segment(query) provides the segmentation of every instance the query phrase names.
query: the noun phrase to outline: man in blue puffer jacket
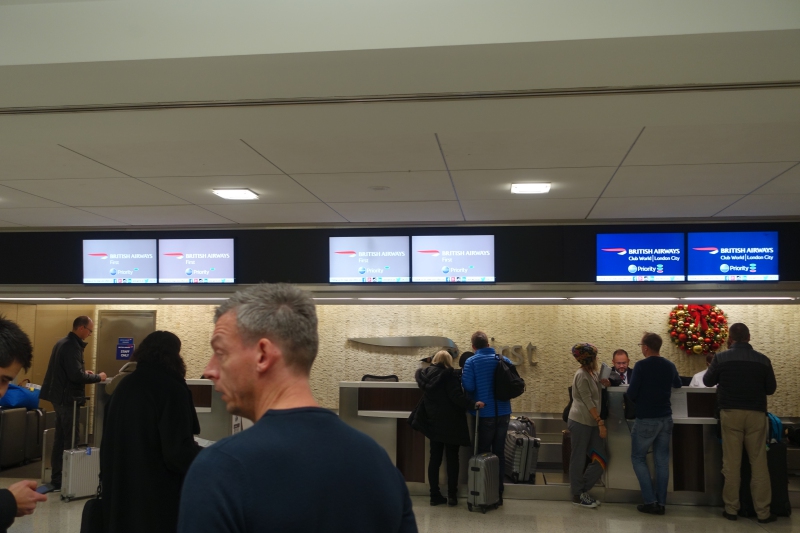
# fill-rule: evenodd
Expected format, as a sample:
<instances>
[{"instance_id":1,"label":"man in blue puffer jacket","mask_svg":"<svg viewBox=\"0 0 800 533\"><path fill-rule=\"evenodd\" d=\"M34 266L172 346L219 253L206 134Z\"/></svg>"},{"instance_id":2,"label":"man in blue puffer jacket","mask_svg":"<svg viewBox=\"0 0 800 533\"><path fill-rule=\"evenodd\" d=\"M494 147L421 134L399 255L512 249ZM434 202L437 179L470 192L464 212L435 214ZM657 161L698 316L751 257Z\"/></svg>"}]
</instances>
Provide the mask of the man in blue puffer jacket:
<instances>
[{"instance_id":1,"label":"man in blue puffer jacket","mask_svg":"<svg viewBox=\"0 0 800 533\"><path fill-rule=\"evenodd\" d=\"M494 380L495 370L498 363L497 355L494 349L490 347L487 335L481 331L476 331L471 338L472 347L475 354L466 361L462 375L462 386L474 402L482 401L485 405L479 418L478 439L478 453L490 452L496 454L501 465L499 477L500 498L499 505L503 503L505 452L505 442L509 424L511 411L510 401L503 401L495 400L494 393ZM509 364L513 364L505 356L504 359ZM475 410L470 410L471 415L475 416Z\"/></svg>"}]
</instances>

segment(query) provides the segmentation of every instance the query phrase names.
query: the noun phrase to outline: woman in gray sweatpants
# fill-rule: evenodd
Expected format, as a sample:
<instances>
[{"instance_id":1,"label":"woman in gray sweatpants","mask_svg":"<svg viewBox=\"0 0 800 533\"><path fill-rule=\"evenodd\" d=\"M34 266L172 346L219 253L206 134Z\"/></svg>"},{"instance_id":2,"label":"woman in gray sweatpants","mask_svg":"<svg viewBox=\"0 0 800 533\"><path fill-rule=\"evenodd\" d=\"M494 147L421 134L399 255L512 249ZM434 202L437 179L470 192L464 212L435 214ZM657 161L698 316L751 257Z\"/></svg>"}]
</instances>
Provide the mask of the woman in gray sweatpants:
<instances>
[{"instance_id":1,"label":"woman in gray sweatpants","mask_svg":"<svg viewBox=\"0 0 800 533\"><path fill-rule=\"evenodd\" d=\"M573 345L572 352L576 360L581 366L574 375L572 387L573 401L568 418L568 426L571 436L571 452L569 469L570 485L573 504L585 508L594 508L601 504L587 493L598 481L606 467L605 439L607 434L604 422L600 417L601 399L601 386L599 382L597 356L597 348L589 343ZM591 461L586 467L586 457Z\"/></svg>"}]
</instances>

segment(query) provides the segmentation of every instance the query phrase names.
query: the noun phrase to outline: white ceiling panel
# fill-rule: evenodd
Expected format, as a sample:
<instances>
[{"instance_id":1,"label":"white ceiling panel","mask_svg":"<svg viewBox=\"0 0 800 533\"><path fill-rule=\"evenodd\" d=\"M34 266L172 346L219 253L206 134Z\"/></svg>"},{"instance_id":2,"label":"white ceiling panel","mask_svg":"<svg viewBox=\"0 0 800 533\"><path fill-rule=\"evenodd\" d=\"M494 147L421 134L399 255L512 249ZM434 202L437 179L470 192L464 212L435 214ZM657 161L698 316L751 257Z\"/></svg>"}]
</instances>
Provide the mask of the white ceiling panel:
<instances>
[{"instance_id":1,"label":"white ceiling panel","mask_svg":"<svg viewBox=\"0 0 800 533\"><path fill-rule=\"evenodd\" d=\"M444 165L434 133L424 133L398 134L390 133L392 129L388 124L381 130L359 135L347 134L335 134L320 136L311 134L300 137L289 136L266 139L244 139L252 146L282 170L290 174L301 173L328 173L373 172L427 170L445 170Z\"/></svg>"},{"instance_id":2,"label":"white ceiling panel","mask_svg":"<svg viewBox=\"0 0 800 533\"><path fill-rule=\"evenodd\" d=\"M174 205L170 206L105 207L87 207L86 210L103 216L112 217L131 225L142 226L156 225L161 226L206 225L230 225L231 221L224 218L195 205Z\"/></svg>"},{"instance_id":3,"label":"white ceiling panel","mask_svg":"<svg viewBox=\"0 0 800 533\"><path fill-rule=\"evenodd\" d=\"M4 220L0 220L0 227L14 228L15 227L21 227L21 225L10 222L8 222Z\"/></svg>"},{"instance_id":4,"label":"white ceiling panel","mask_svg":"<svg viewBox=\"0 0 800 533\"><path fill-rule=\"evenodd\" d=\"M342 223L347 221L325 204L319 202L313 203L269 204L255 204L243 202L239 202L235 204L215 205L204 205L205 208L240 224L309 224Z\"/></svg>"},{"instance_id":5,"label":"white ceiling panel","mask_svg":"<svg viewBox=\"0 0 800 533\"><path fill-rule=\"evenodd\" d=\"M2 184L48 199L72 206L120 206L143 205L174 205L187 203L174 196L133 178L107 178L102 179L40 180L7 181Z\"/></svg>"},{"instance_id":6,"label":"white ceiling panel","mask_svg":"<svg viewBox=\"0 0 800 533\"><path fill-rule=\"evenodd\" d=\"M789 216L796 217L800 216L800 194L783 194L779 195L749 195L720 213L719 216L724 217L760 217Z\"/></svg>"},{"instance_id":7,"label":"white ceiling panel","mask_svg":"<svg viewBox=\"0 0 800 533\"><path fill-rule=\"evenodd\" d=\"M227 204L233 202L213 194L212 189L219 188L248 188L259 195L259 199L246 201L250 203L292 203L313 202L318 201L315 197L291 178L283 174L275 175L219 176L144 178L140 180L194 204ZM233 201L238 204L242 203Z\"/></svg>"},{"instance_id":8,"label":"white ceiling panel","mask_svg":"<svg viewBox=\"0 0 800 533\"><path fill-rule=\"evenodd\" d=\"M616 197L620 198L650 196L681 196L690 193L698 195L737 194L747 194L765 183L790 167L792 163L745 163L741 164L636 166L621 167L604 193L603 197Z\"/></svg>"},{"instance_id":9,"label":"white ceiling panel","mask_svg":"<svg viewBox=\"0 0 800 533\"><path fill-rule=\"evenodd\" d=\"M753 193L754 195L771 194L779 195L790 194L800 194L800 163Z\"/></svg>"},{"instance_id":10,"label":"white ceiling panel","mask_svg":"<svg viewBox=\"0 0 800 533\"><path fill-rule=\"evenodd\" d=\"M350 221L359 223L376 222L462 222L463 218L457 202L453 201L431 201L429 202L389 202L335 203L329 204Z\"/></svg>"},{"instance_id":11,"label":"white ceiling panel","mask_svg":"<svg viewBox=\"0 0 800 533\"><path fill-rule=\"evenodd\" d=\"M617 167L591 167L587 168L516 169L510 170L482 170L452 171L453 178L459 198L463 200L506 200L523 199L518 195L510 193L511 183L530 183L547 182L551 183L551 191L544 195L532 195L531 199L537 196L541 199L560 198L595 198L600 194Z\"/></svg>"},{"instance_id":12,"label":"white ceiling panel","mask_svg":"<svg viewBox=\"0 0 800 533\"><path fill-rule=\"evenodd\" d=\"M44 227L80 226L107 227L123 226L127 225L118 218L111 218L114 212L109 212L109 218L83 210L70 207L60 207L56 208L33 208L11 209L0 209L0 219L23 226Z\"/></svg>"},{"instance_id":13,"label":"white ceiling panel","mask_svg":"<svg viewBox=\"0 0 800 533\"><path fill-rule=\"evenodd\" d=\"M64 144L71 149L131 176L137 177L184 176L210 176L260 174L280 174L281 172L239 140L208 140L182 141L177 139L170 142L147 142L116 144Z\"/></svg>"},{"instance_id":14,"label":"white ceiling panel","mask_svg":"<svg viewBox=\"0 0 800 533\"><path fill-rule=\"evenodd\" d=\"M621 219L674 218L695 218L710 217L742 197L740 195L721 195L717 196L675 196L670 198L660 197L614 198L600 198L588 219Z\"/></svg>"},{"instance_id":15,"label":"white ceiling panel","mask_svg":"<svg viewBox=\"0 0 800 533\"><path fill-rule=\"evenodd\" d=\"M493 131L446 133L438 135L450 170L487 169L510 169L564 167L616 166L620 163L642 128L619 128L597 129L585 128L565 130L548 129L521 131Z\"/></svg>"},{"instance_id":16,"label":"white ceiling panel","mask_svg":"<svg viewBox=\"0 0 800 533\"><path fill-rule=\"evenodd\" d=\"M0 144L0 180L47 179L86 178L115 177L122 174L66 149L56 144Z\"/></svg>"},{"instance_id":17,"label":"white ceiling panel","mask_svg":"<svg viewBox=\"0 0 800 533\"><path fill-rule=\"evenodd\" d=\"M468 221L487 221L556 220L583 219L595 201L595 198L562 199L525 198L523 199L495 200L468 200L461 203Z\"/></svg>"},{"instance_id":18,"label":"white ceiling panel","mask_svg":"<svg viewBox=\"0 0 800 533\"><path fill-rule=\"evenodd\" d=\"M293 174L293 178L325 202L380 202L450 200L456 200L452 185L446 171L429 171L427 172L406 172L327 174Z\"/></svg>"},{"instance_id":19,"label":"white ceiling panel","mask_svg":"<svg viewBox=\"0 0 800 533\"><path fill-rule=\"evenodd\" d=\"M0 208L16 208L39 207L63 207L63 204L51 201L26 192L22 192L13 188L0 185Z\"/></svg>"},{"instance_id":20,"label":"white ceiling panel","mask_svg":"<svg viewBox=\"0 0 800 533\"><path fill-rule=\"evenodd\" d=\"M625 165L650 165L736 163L789 161L800 161L800 123L794 122L768 124L705 124L666 126L648 126L641 136L625 161Z\"/></svg>"}]
</instances>

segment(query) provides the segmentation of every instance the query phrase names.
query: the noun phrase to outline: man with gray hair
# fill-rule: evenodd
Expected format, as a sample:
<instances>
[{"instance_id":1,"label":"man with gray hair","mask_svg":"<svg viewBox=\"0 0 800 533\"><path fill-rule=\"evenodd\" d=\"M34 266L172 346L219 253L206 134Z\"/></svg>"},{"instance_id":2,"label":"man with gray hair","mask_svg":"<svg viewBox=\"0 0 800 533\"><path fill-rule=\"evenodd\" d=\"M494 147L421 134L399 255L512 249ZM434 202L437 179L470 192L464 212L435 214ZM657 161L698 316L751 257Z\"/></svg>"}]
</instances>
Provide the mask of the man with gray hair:
<instances>
[{"instance_id":1,"label":"man with gray hair","mask_svg":"<svg viewBox=\"0 0 800 533\"><path fill-rule=\"evenodd\" d=\"M238 292L216 310L211 345L213 353L204 373L220 392L229 412L255 421L254 427L220 441L199 454L187 474L182 491L178 531L182 533L287 531L300 532L348 532L357 531L414 532L418 531L405 481L386 453L373 439L341 422L335 413L319 407L313 396L308 378L318 350L317 317L315 307L308 293L287 284L261 284Z\"/></svg>"}]
</instances>

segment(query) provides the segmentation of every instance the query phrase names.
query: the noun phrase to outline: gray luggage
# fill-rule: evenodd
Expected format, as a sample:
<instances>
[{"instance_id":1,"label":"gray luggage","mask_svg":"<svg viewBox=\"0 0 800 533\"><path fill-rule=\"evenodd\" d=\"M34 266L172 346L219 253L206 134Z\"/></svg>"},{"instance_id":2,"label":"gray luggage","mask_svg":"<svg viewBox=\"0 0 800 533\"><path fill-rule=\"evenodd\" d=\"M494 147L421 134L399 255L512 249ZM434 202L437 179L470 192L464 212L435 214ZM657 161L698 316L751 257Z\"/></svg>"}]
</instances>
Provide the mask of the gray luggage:
<instances>
[{"instance_id":1,"label":"gray luggage","mask_svg":"<svg viewBox=\"0 0 800 533\"><path fill-rule=\"evenodd\" d=\"M27 410L24 408L5 408L0 410L0 468L4 468L23 464L25 460L25 439L26 417Z\"/></svg>"},{"instance_id":2,"label":"gray luggage","mask_svg":"<svg viewBox=\"0 0 800 533\"><path fill-rule=\"evenodd\" d=\"M497 509L500 497L499 486L500 466L499 459L494 453L477 453L478 443L479 411L477 409L475 423L475 437L474 454L470 459L468 465L468 493L467 498L469 512L476 508L485 513L488 508Z\"/></svg>"},{"instance_id":3,"label":"gray luggage","mask_svg":"<svg viewBox=\"0 0 800 533\"><path fill-rule=\"evenodd\" d=\"M516 483L535 483L535 476L539 450L541 443L540 439L531 437L528 434L516 431L509 431L507 434L505 448L505 474L509 477Z\"/></svg>"},{"instance_id":4,"label":"gray luggage","mask_svg":"<svg viewBox=\"0 0 800 533\"><path fill-rule=\"evenodd\" d=\"M73 415L72 448L63 452L62 481L61 499L68 502L74 499L96 495L99 482L100 465L99 448L90 447L82 448L75 448L77 423L77 404L80 398L74 402Z\"/></svg>"},{"instance_id":5,"label":"gray luggage","mask_svg":"<svg viewBox=\"0 0 800 533\"><path fill-rule=\"evenodd\" d=\"M511 418L508 429L509 432L514 431L524 433L534 438L536 437L536 430L534 422L530 419L524 416L520 416Z\"/></svg>"}]
</instances>

